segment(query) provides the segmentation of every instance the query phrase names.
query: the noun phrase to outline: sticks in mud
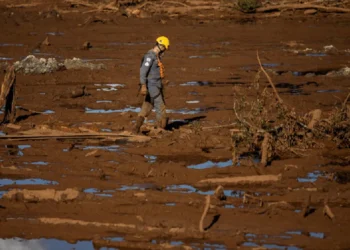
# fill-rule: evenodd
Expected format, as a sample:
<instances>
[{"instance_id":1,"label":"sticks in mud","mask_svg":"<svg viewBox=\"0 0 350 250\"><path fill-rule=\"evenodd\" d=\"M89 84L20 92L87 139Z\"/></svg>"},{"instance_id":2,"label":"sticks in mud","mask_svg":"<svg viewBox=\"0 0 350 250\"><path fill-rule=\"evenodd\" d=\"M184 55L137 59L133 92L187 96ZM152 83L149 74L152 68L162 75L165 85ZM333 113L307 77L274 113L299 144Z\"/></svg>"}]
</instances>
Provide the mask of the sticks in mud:
<instances>
[{"instance_id":1,"label":"sticks in mud","mask_svg":"<svg viewBox=\"0 0 350 250\"><path fill-rule=\"evenodd\" d=\"M204 219L206 216L208 212L210 205L210 195L207 195L205 198L205 204L202 216L201 217L199 224L199 230L200 232L204 232L205 230L203 226Z\"/></svg>"},{"instance_id":2,"label":"sticks in mud","mask_svg":"<svg viewBox=\"0 0 350 250\"><path fill-rule=\"evenodd\" d=\"M259 56L259 52L257 50L257 59L259 63L261 69L267 78L273 90L277 100L280 104L283 104L283 101L279 95L275 87L275 86L270 77L267 73L263 66L262 67L261 61Z\"/></svg>"},{"instance_id":3,"label":"sticks in mud","mask_svg":"<svg viewBox=\"0 0 350 250\"><path fill-rule=\"evenodd\" d=\"M15 99L16 101L16 87L15 89L16 81L16 75L15 70L13 65L7 68L7 72L4 78L4 80L1 86L0 101L0 107L4 106L5 104L5 110L3 119L1 123L1 124L9 122L12 123L14 122L16 114Z\"/></svg>"}]
</instances>

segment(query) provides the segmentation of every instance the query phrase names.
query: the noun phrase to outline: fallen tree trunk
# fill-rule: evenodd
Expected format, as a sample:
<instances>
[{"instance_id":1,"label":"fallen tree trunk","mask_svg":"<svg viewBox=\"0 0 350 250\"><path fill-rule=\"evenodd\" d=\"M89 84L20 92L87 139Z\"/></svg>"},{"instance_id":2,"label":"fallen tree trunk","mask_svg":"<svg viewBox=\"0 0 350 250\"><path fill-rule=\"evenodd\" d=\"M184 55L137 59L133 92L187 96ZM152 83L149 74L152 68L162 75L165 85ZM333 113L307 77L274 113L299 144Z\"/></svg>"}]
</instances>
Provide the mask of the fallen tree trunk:
<instances>
[{"instance_id":1,"label":"fallen tree trunk","mask_svg":"<svg viewBox=\"0 0 350 250\"><path fill-rule=\"evenodd\" d=\"M262 184L274 182L277 182L281 180L282 176L281 174L277 175L264 175L246 176L234 177L216 178L206 179L202 180L197 183L198 186L204 186L210 184L218 184L225 185L223 184L232 185L255 184Z\"/></svg>"},{"instance_id":2,"label":"fallen tree trunk","mask_svg":"<svg viewBox=\"0 0 350 250\"><path fill-rule=\"evenodd\" d=\"M326 12L346 13L350 13L350 9L346 8L334 7L328 7L319 5L307 4L285 4L281 5L278 5L266 7L257 8L256 11L258 13L270 12L275 11L283 10L288 9L315 9Z\"/></svg>"}]
</instances>

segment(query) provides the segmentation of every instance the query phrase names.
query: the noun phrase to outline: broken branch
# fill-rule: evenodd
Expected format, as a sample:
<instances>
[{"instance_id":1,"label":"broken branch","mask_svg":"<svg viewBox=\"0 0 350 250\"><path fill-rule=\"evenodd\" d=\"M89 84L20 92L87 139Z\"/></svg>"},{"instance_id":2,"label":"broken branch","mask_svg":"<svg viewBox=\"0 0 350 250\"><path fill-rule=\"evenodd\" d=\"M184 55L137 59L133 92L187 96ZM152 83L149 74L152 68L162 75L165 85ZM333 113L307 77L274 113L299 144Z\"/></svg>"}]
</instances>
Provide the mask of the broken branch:
<instances>
[{"instance_id":1,"label":"broken branch","mask_svg":"<svg viewBox=\"0 0 350 250\"><path fill-rule=\"evenodd\" d=\"M203 226L204 219L208 212L210 205L210 195L207 195L205 199L205 203L204 210L199 223L199 230L200 232L204 232L205 230Z\"/></svg>"}]
</instances>

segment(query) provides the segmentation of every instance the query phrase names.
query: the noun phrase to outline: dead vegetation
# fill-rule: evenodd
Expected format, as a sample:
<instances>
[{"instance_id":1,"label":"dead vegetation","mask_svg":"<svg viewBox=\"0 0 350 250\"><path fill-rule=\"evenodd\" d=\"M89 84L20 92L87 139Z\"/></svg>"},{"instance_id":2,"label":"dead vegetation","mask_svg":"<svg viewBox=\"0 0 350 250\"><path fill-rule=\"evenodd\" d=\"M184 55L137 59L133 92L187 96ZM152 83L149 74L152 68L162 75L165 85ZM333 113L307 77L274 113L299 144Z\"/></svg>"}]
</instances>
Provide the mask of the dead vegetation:
<instances>
[{"instance_id":1,"label":"dead vegetation","mask_svg":"<svg viewBox=\"0 0 350 250\"><path fill-rule=\"evenodd\" d=\"M256 98L252 101L247 101L245 96L239 94L238 89L235 89L235 97L233 107L234 113L236 117L237 127L231 130L232 140L232 152L233 163L237 162L238 154L247 153L259 152L261 159L261 165L265 166L271 162L277 156L280 158L291 156L305 156L308 149L315 148L323 148L322 140L327 139L333 140L339 148L348 148L350 145L350 109L348 104L349 94L341 107L334 107L333 111L329 114L327 118L322 118L322 111L318 109L305 114L298 113L295 109L285 104L279 95L270 77L263 67L257 54L260 69L255 77L253 84L256 91ZM264 86L262 90L259 82L262 71L270 83L270 87Z\"/></svg>"}]
</instances>

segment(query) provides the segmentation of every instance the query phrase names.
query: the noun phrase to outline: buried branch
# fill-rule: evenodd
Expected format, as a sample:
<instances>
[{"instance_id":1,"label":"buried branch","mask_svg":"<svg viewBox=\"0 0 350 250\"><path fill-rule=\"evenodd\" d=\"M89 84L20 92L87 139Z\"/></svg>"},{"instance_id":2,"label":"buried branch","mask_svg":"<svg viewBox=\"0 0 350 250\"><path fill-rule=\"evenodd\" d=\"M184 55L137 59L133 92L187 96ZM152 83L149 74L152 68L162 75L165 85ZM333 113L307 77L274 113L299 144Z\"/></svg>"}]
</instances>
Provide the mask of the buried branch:
<instances>
[{"instance_id":1,"label":"buried branch","mask_svg":"<svg viewBox=\"0 0 350 250\"><path fill-rule=\"evenodd\" d=\"M1 85L0 102L0 107L2 107L5 105L4 117L1 123L6 123L8 122L13 123L15 119L16 113L16 107L15 103L16 99L16 75L14 66L10 66L7 68L7 72Z\"/></svg>"}]
</instances>

